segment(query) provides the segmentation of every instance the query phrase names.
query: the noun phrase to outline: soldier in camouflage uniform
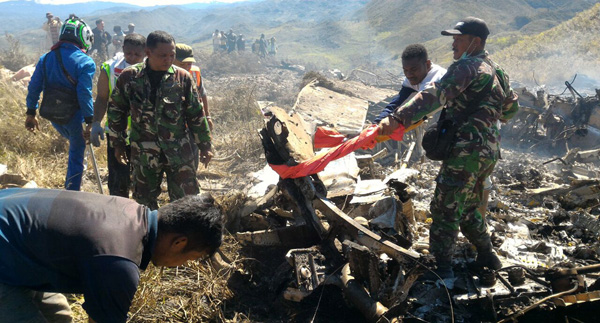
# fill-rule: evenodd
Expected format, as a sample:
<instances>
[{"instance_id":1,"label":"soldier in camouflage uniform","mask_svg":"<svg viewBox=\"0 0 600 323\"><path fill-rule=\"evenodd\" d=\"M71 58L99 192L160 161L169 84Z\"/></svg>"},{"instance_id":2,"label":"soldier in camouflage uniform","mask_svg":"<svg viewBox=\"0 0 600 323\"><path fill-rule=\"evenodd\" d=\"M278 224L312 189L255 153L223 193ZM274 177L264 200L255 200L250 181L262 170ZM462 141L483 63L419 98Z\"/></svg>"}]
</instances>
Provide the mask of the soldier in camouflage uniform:
<instances>
[{"instance_id":1,"label":"soldier in camouflage uniform","mask_svg":"<svg viewBox=\"0 0 600 323\"><path fill-rule=\"evenodd\" d=\"M509 78L499 66L490 60L484 48L489 31L484 21L480 19L469 17L460 22L451 30L442 31L442 35L450 35L454 37L453 48L455 62L451 65L443 78L434 87L419 93L381 123L381 134L389 134L401 124L407 126L416 122L445 105L448 117L456 116L465 111L471 102L479 105L459 128L451 156L444 160L436 180L437 184L430 207L433 221L430 231L430 249L437 262L437 273L444 278L453 278L451 261L459 229L478 250L476 265L498 270L502 264L493 251L489 234L478 207L482 203L483 183L493 170L496 163L500 156L500 138L498 126L498 120L505 122L514 116L518 108L517 96L509 86ZM481 91L490 91L479 100ZM491 88L487 86L489 82L493 82Z\"/></svg>"},{"instance_id":2,"label":"soldier in camouflage uniform","mask_svg":"<svg viewBox=\"0 0 600 323\"><path fill-rule=\"evenodd\" d=\"M161 191L160 185L166 172L170 200L173 201L186 195L199 194L199 188L194 167L196 144L200 152L200 162L206 166L212 157L210 132L193 81L188 72L173 65L175 54L175 43L172 36L162 31L156 31L149 34L146 43L146 60L124 70L117 81L108 111L108 124L111 131L110 140L114 143L115 155L118 161L126 162L125 143L127 124L127 117L131 115L131 132L130 132L133 196L136 201L153 209L158 209L157 199Z\"/></svg>"}]
</instances>

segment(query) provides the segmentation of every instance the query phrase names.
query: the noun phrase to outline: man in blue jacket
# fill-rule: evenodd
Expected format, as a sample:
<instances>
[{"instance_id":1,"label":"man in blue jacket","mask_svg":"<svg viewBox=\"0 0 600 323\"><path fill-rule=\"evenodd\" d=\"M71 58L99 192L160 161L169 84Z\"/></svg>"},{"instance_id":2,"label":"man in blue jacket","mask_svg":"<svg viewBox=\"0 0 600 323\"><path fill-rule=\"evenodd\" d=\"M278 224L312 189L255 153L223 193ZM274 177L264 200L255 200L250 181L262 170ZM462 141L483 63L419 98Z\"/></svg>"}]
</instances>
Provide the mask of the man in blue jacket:
<instances>
[{"instance_id":1,"label":"man in blue jacket","mask_svg":"<svg viewBox=\"0 0 600 323\"><path fill-rule=\"evenodd\" d=\"M126 322L129 308L139 283L140 276L139 269L145 270L151 261L156 266L174 267L196 259L207 259L213 255L222 243L222 214L210 195L190 195L166 205L155 211L126 198L89 193L47 189L0 189L0 322L71 322L71 312L65 296L59 293L82 293L85 299L83 306L92 322Z\"/></svg>"},{"instance_id":2,"label":"man in blue jacket","mask_svg":"<svg viewBox=\"0 0 600 323\"><path fill-rule=\"evenodd\" d=\"M81 185L84 155L86 144L83 135L82 122L85 120L89 130L93 114L92 81L96 67L94 62L86 53L92 44L93 34L90 28L81 19L74 18L66 21L61 30L60 41L53 46L51 51L43 55L40 59L30 81L26 100L27 108L25 126L27 130L35 134L39 127L36 112L41 93L48 84L54 84L71 89L75 88L80 108L67 124L62 125L52 122L53 127L64 137L69 140L69 158L65 186L66 190L79 190ZM76 82L76 87L70 82L60 66L56 53L59 50L61 55L64 67L72 79Z\"/></svg>"}]
</instances>

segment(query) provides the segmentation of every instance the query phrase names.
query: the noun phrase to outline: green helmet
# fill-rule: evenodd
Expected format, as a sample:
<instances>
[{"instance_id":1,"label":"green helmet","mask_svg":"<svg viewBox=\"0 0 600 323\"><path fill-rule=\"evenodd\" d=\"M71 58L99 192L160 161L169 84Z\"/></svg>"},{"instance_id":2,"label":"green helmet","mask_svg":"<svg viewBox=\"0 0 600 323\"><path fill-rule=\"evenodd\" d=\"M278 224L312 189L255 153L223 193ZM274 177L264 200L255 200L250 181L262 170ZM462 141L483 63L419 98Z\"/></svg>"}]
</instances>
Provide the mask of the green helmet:
<instances>
[{"instance_id":1,"label":"green helmet","mask_svg":"<svg viewBox=\"0 0 600 323\"><path fill-rule=\"evenodd\" d=\"M62 41L66 41L74 43L83 50L87 52L92 45L93 41L93 32L85 22L77 17L73 17L68 19L62 26L60 35L59 40Z\"/></svg>"}]
</instances>

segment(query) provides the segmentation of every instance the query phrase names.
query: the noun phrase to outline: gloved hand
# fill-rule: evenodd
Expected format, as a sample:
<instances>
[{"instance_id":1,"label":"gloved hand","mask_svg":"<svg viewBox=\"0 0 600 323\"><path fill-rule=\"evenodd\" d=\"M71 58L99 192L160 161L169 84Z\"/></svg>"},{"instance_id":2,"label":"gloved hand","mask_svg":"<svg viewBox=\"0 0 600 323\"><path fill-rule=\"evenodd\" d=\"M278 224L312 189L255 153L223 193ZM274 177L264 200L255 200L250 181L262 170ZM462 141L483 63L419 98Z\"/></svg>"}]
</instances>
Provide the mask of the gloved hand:
<instances>
[{"instance_id":1,"label":"gloved hand","mask_svg":"<svg viewBox=\"0 0 600 323\"><path fill-rule=\"evenodd\" d=\"M90 137L90 142L94 145L92 146L99 147L100 145L100 137L103 141L105 139L104 134L104 130L102 126L101 127L100 122L93 122L92 125Z\"/></svg>"}]
</instances>

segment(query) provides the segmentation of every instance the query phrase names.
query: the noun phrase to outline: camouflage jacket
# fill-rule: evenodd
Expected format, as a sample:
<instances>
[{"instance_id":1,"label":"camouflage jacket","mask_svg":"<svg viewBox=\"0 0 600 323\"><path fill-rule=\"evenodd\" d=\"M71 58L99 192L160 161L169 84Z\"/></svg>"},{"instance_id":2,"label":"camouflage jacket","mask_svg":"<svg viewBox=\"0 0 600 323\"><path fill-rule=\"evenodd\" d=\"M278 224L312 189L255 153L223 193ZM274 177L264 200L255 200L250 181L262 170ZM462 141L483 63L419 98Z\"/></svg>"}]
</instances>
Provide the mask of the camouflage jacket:
<instances>
[{"instance_id":1,"label":"camouflage jacket","mask_svg":"<svg viewBox=\"0 0 600 323\"><path fill-rule=\"evenodd\" d=\"M492 89L488 95L484 95L478 106L458 130L455 148L467 153L475 150L491 157L498 157L499 151L499 133L498 120L504 122L512 118L518 110L518 96L514 93L509 84L509 78L502 68L488 58L488 52L482 52L478 54L462 59L452 64L443 78L431 88L418 93L408 102L395 111L394 115L403 125L407 126L420 120L445 106L448 119L467 109L469 102L477 99L477 93L484 91L493 74L493 69L497 70L493 82Z\"/></svg>"},{"instance_id":2,"label":"camouflage jacket","mask_svg":"<svg viewBox=\"0 0 600 323\"><path fill-rule=\"evenodd\" d=\"M169 164L174 165L188 162L193 159L195 150L192 146L193 142L201 148L209 146L211 139L208 125L204 116L202 106L198 98L194 83L189 73L183 69L173 66L165 73L157 89L155 102L150 102L151 87L145 61L127 68L123 71L117 81L111 97L107 115L111 139L115 145L125 146L126 131L128 123L127 117L131 116L130 140L132 149L132 162L138 162L147 166L152 166L152 161L143 156L155 156L164 154Z\"/></svg>"}]
</instances>

